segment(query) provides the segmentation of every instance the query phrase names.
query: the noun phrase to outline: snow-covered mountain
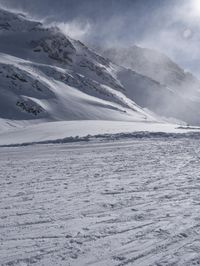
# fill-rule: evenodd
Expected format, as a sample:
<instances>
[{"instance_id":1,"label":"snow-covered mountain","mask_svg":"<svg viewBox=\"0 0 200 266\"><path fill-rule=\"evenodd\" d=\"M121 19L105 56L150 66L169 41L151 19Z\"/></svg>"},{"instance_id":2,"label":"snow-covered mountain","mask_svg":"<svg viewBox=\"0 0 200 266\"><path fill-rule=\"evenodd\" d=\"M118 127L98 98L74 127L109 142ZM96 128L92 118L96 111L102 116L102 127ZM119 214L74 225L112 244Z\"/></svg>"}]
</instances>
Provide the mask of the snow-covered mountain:
<instances>
[{"instance_id":1,"label":"snow-covered mountain","mask_svg":"<svg viewBox=\"0 0 200 266\"><path fill-rule=\"evenodd\" d=\"M84 45L80 42L67 37L57 28L46 28L40 23L26 19L23 15L11 13L4 10L0 10L0 86L0 117L5 119L16 120L36 120L40 119L53 120L74 120L93 119L116 120L130 121L141 120L153 120L152 116L148 114L138 106L128 94L131 94L131 84L124 86L127 74L132 79L138 79L145 84L142 76L113 64L109 61L91 51ZM151 81L152 88L155 82Z\"/></svg>"},{"instance_id":2,"label":"snow-covered mountain","mask_svg":"<svg viewBox=\"0 0 200 266\"><path fill-rule=\"evenodd\" d=\"M200 81L190 73L186 72L169 58L165 55L157 51L136 46L133 46L128 48L114 48L106 49L100 52L106 57L116 63L139 73L157 82L161 89L158 92L147 87L142 93L135 90L134 98L136 102L143 107L146 107L157 113L167 117L174 117L192 124L200 124L199 114L200 116Z\"/></svg>"},{"instance_id":3,"label":"snow-covered mountain","mask_svg":"<svg viewBox=\"0 0 200 266\"><path fill-rule=\"evenodd\" d=\"M94 52L82 43L65 35L56 27L46 27L40 22L29 19L23 15L0 9L0 127L1 133L11 128L39 125L45 128L45 122L61 122L62 135L73 125L77 129L74 123L62 123L66 121L78 121L83 120L98 121L114 121L142 123L140 127L135 126L135 131L139 128L145 130L144 123L162 123L167 120L160 117L164 115L188 122L200 123L200 111L192 110L185 115L171 115L171 105L176 95L174 91L152 78L115 64ZM99 133L108 132L108 124L104 122L98 124L93 122L94 125L102 125L95 132ZM121 133L125 124L112 124L110 133L116 132L115 125ZM59 127L59 123L53 123L48 127L56 139L55 130ZM47 134L45 130L43 136L38 135L37 140L46 139ZM188 108L186 99L183 98L183 106ZM37 126L33 131L40 131L41 127ZM129 131L134 130L131 124ZM30 128L28 135L33 130ZM170 112L166 113L166 107Z\"/></svg>"}]
</instances>

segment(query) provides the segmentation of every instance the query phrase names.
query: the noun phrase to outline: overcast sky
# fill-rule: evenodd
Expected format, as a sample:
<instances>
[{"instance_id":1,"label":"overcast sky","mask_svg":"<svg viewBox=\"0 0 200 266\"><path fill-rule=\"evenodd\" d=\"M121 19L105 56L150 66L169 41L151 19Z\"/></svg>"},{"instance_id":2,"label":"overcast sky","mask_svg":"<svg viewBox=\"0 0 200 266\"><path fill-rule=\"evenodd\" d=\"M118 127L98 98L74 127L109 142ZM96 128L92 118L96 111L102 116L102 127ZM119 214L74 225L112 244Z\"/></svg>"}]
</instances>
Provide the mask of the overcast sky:
<instances>
[{"instance_id":1,"label":"overcast sky","mask_svg":"<svg viewBox=\"0 0 200 266\"><path fill-rule=\"evenodd\" d=\"M185 68L194 72L200 77L200 9L200 0L31 0L0 0L0 4L9 8L14 8L27 12L32 16L39 19L43 19L46 24L54 22L58 23L62 30L73 37L81 40L90 45L110 47L111 46L129 46L136 44L145 47L157 49L165 53Z\"/></svg>"}]
</instances>

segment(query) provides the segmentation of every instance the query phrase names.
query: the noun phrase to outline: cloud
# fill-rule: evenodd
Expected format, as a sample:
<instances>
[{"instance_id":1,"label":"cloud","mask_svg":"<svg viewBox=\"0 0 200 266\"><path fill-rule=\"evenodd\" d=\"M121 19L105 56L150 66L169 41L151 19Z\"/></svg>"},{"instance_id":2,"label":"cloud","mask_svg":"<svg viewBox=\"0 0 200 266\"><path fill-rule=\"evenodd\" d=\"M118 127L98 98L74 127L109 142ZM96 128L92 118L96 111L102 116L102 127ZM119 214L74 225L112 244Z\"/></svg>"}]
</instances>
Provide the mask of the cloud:
<instances>
[{"instance_id":1,"label":"cloud","mask_svg":"<svg viewBox=\"0 0 200 266\"><path fill-rule=\"evenodd\" d=\"M141 44L142 46L157 49L165 53L186 68L193 70L200 73L200 67L197 60L200 56L199 48L200 32L200 0L119 0L56 0L36 0L32 1L28 0L0 0L0 4L5 5L9 8L16 8L27 12L36 18L43 19L46 24L55 24L59 26L64 33L76 39L79 39L89 45L97 47L100 46L108 47L117 46L131 46L134 44Z\"/></svg>"},{"instance_id":2,"label":"cloud","mask_svg":"<svg viewBox=\"0 0 200 266\"><path fill-rule=\"evenodd\" d=\"M73 21L67 22L53 23L53 25L55 25L60 28L62 32L68 36L69 36L75 39L82 40L82 41L87 40L87 39L91 32L92 27L90 23L87 21L71 20Z\"/></svg>"}]
</instances>

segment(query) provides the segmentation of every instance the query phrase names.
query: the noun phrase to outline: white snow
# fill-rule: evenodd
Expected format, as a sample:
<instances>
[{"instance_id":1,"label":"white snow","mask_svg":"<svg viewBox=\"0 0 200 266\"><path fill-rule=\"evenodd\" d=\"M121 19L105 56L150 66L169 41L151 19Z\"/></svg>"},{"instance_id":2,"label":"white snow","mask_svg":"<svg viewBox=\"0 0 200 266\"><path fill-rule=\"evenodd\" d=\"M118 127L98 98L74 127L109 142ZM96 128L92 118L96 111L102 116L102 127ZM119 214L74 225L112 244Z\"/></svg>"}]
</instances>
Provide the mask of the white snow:
<instances>
[{"instance_id":1,"label":"white snow","mask_svg":"<svg viewBox=\"0 0 200 266\"><path fill-rule=\"evenodd\" d=\"M0 265L5 266L90 266L123 266L127 265L140 266L162 266L167 265L188 266L200 264L199 219L200 192L199 179L200 128L188 126L178 119L200 123L199 105L191 108L185 98L181 103L181 115L174 114L166 119L163 114L171 113L173 105L179 109L177 98L173 96L174 90L138 73L116 65L96 54L81 43L65 36L56 28L46 28L40 23L28 19L22 15L11 13L0 9ZM163 111L155 114L151 111L161 106Z\"/></svg>"},{"instance_id":2,"label":"white snow","mask_svg":"<svg viewBox=\"0 0 200 266\"><path fill-rule=\"evenodd\" d=\"M199 132L200 128L196 127L192 128L188 127L180 127L174 124L134 121L136 122L111 121L89 120L80 121L64 121L44 123L40 123L37 125L21 127L22 128L12 129L8 130L0 134L0 145L6 145L29 144L34 143L58 141L63 142L68 139L72 137L72 141L75 138L87 137L88 135L93 136L106 134L110 135L122 133L123 134L127 133L142 132L153 132L168 133L177 134L193 132Z\"/></svg>"},{"instance_id":3,"label":"white snow","mask_svg":"<svg viewBox=\"0 0 200 266\"><path fill-rule=\"evenodd\" d=\"M121 266L125 265L140 266L168 265L185 266L198 265L200 261L199 252L199 236L200 232L199 221L199 211L200 197L199 180L200 164L199 160L200 146L199 140L191 139L174 139L163 138L155 139L120 141L88 144L39 145L26 147L0 148L0 265L5 266L9 265L66 266Z\"/></svg>"}]
</instances>

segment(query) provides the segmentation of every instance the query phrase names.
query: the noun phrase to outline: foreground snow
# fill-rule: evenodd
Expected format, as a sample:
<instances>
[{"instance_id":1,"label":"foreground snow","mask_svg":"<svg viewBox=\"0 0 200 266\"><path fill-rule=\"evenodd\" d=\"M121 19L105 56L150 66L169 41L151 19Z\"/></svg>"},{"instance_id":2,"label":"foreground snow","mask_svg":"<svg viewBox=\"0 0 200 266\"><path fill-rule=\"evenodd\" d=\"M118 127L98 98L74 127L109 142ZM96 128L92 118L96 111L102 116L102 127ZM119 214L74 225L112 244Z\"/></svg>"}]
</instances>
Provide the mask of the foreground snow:
<instances>
[{"instance_id":1,"label":"foreground snow","mask_svg":"<svg viewBox=\"0 0 200 266\"><path fill-rule=\"evenodd\" d=\"M200 263L199 252L200 248L199 235L200 224L199 207L200 201L199 178L200 165L199 160L200 145L199 140L189 139L170 140L163 138L108 143L48 145L8 148L0 148L0 210L0 265L51 265L75 266L94 265L102 266L123 265L145 266L150 265L196 265Z\"/></svg>"},{"instance_id":2,"label":"foreground snow","mask_svg":"<svg viewBox=\"0 0 200 266\"><path fill-rule=\"evenodd\" d=\"M5 130L0 133L0 146L5 145L17 145L26 144L47 142L51 143L60 142L66 142L73 141L75 137L78 140L83 137L110 134L110 135L115 134L122 133L122 134L138 132L149 132L172 133L184 133L193 131L197 131L200 129L196 127L191 128L181 127L177 125L173 124L150 122L145 122L139 121L133 122L111 121L102 121L96 120L94 121L88 120L84 121L63 121L55 122L41 123L36 125L21 127L16 128L10 127L10 130Z\"/></svg>"}]
</instances>

